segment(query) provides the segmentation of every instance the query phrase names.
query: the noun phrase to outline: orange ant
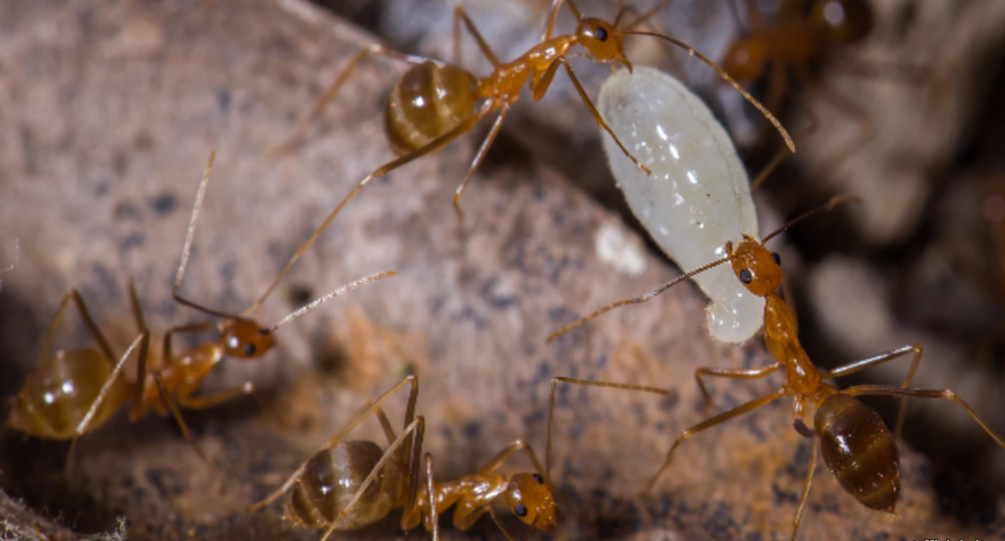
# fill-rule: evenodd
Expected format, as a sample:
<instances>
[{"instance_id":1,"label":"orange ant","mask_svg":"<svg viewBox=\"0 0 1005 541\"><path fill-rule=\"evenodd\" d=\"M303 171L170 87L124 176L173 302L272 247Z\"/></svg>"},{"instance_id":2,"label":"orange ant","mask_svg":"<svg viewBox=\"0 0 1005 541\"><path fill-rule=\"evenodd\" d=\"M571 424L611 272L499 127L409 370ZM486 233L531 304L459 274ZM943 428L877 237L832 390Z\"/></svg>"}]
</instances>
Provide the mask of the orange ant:
<instances>
[{"instance_id":1,"label":"orange ant","mask_svg":"<svg viewBox=\"0 0 1005 541\"><path fill-rule=\"evenodd\" d=\"M768 111L778 111L787 93L790 73L808 90L826 100L850 116L859 120L858 134L824 162L834 164L861 147L872 135L874 128L871 116L853 101L827 88L810 72L813 65L829 59L838 48L863 42L874 26L874 14L867 0L815 0L810 10L806 12L803 0L783 0L776 23L766 23L754 0L746 0L750 23L750 32L732 44L722 63L723 69L736 80L745 83L759 80L767 74L769 76L765 102ZM842 62L841 67L864 76L876 77L881 76L912 82L924 80L927 76L923 70L896 66L871 66L856 62L853 66ZM798 141L816 129L817 121L808 110L811 126L794 139ZM774 168L786 153L783 149L769 167ZM820 166L823 171L831 168Z\"/></svg>"},{"instance_id":2,"label":"orange ant","mask_svg":"<svg viewBox=\"0 0 1005 541\"><path fill-rule=\"evenodd\" d=\"M563 67L585 105L599 126L611 135L624 153L639 169L649 173L648 169L629 153L598 112L569 64L569 56L584 56L601 63L621 63L631 69L633 64L624 56L623 38L630 35L651 36L668 42L685 50L710 66L759 110L780 132L789 148L794 152L795 146L788 134L775 117L715 63L682 41L659 33L633 30L670 2L665 0L618 31L619 17L613 24L601 19L584 17L572 1L553 0L540 43L512 62L501 64L463 8L457 6L454 11L454 56L459 60L461 23L476 40L482 53L494 67L487 77L479 78L457 65L419 56L403 54L378 44L369 45L353 56L290 138L273 150L280 152L299 146L313 123L335 97L360 62L369 55L378 55L412 65L391 91L385 111L385 122L389 144L399 157L377 168L363 179L335 208L296 253L273 285L281 280L296 261L324 231L341 211L369 182L421 157L435 152L468 131L493 112L499 111L496 119L476 154L462 182L455 191L453 204L459 220L463 218L460 201L464 191L498 134L509 109L519 101L521 88L528 83L533 101L540 100L550 87L559 68ZM553 36L558 13L564 1L578 21L575 34ZM583 46L585 53L571 53L575 46Z\"/></svg>"},{"instance_id":3,"label":"orange ant","mask_svg":"<svg viewBox=\"0 0 1005 541\"><path fill-rule=\"evenodd\" d=\"M750 292L766 299L764 314L764 342L776 362L759 368L743 369L697 368L695 376L707 406L711 406L712 400L702 380L702 376L757 380L778 371L784 371L785 381L779 390L707 419L683 431L670 448L660 468L645 488L648 493L670 465L675 451L683 441L702 431L788 396L793 397L793 426L801 435L814 440L807 476L793 523L793 541L796 535L815 469L818 452L822 450L824 463L846 491L867 507L894 514L900 489L899 453L895 440L878 414L854 397L866 395L880 395L902 397L895 432L900 435L907 398L930 398L954 400L1004 449L1005 442L972 407L950 390L914 389L910 385L922 357L922 346L916 343L822 372L812 362L798 340L797 323L790 309L777 292L783 277L779 256L764 247L767 241L815 213L854 198L844 196L832 199L828 204L801 215L759 242L747 235L735 249L731 241L725 245L727 256L683 275L640 297L612 304L560 329L549 337L548 341L616 307L645 302L692 276L719 265L730 263L736 276ZM911 353L914 359L901 386L862 384L840 390L823 380L846 376ZM667 394L671 392L641 386L555 377L552 384L551 401L554 405L557 382ZM803 421L807 404L816 409L811 430Z\"/></svg>"},{"instance_id":4,"label":"orange ant","mask_svg":"<svg viewBox=\"0 0 1005 541\"><path fill-rule=\"evenodd\" d=\"M215 158L215 151L211 155L197 194L172 294L176 301L222 319L219 323L206 322L173 327L164 335L162 355L158 360L149 358L150 332L145 321L133 281L129 280L128 287L133 313L140 332L121 359L116 355L91 316L81 295L76 289L65 295L50 326L34 371L16 397L7 426L30 435L53 439L72 439L66 463L68 468L78 437L103 425L122 404L131 402L129 417L132 422L138 420L151 410L162 416L172 413L184 436L201 456L179 409L205 409L255 391L251 383L209 395L193 396L201 382L225 356L246 360L259 358L274 346L274 332L284 325L326 302L368 282L396 275L393 271L379 273L352 282L300 308L270 327L264 327L248 317L248 311L238 316L204 307L180 296L178 292L189 256L199 213ZM99 349L58 350L54 356L49 356L62 317L71 299L74 303L87 329ZM172 353L171 338L176 333L212 330L215 325L219 337L176 356ZM136 379L132 380L119 376L130 354L138 344L139 350ZM253 305L252 310L264 300L264 296Z\"/></svg>"},{"instance_id":5,"label":"orange ant","mask_svg":"<svg viewBox=\"0 0 1005 541\"><path fill-rule=\"evenodd\" d=\"M400 523L403 530L412 530L421 524L438 539L437 516L455 506L453 521L456 528L464 530L472 527L481 516L487 513L507 538L514 541L491 506L499 499L523 522L533 528L551 533L557 525L557 508L551 490L552 485L530 445L521 439L515 440L475 473L453 481L433 482L431 453L426 453L427 485L420 491L420 458L425 426L424 416L414 414L419 385L418 376L410 375L365 407L329 440L327 446L310 457L279 489L245 510L252 512L270 503L292 488L288 514L299 523L312 528L327 528L320 541L325 541L334 531L362 528L386 517L393 509L405 508ZM385 451L373 441L342 440L370 414L376 414L390 445ZM403 432L397 436L380 405L407 385L410 386ZM518 473L508 478L495 471L518 450L525 450L536 469L536 473Z\"/></svg>"}]
</instances>

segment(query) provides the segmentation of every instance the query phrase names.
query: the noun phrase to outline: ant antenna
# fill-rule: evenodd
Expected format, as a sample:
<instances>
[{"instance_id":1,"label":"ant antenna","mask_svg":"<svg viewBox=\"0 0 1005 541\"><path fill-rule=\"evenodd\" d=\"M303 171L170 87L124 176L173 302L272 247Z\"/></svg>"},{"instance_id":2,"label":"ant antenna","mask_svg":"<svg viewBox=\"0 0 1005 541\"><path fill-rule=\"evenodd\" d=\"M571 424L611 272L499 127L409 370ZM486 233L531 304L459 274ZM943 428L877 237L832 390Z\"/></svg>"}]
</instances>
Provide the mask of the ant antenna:
<instances>
[{"instance_id":1,"label":"ant antenna","mask_svg":"<svg viewBox=\"0 0 1005 541\"><path fill-rule=\"evenodd\" d=\"M18 237L10 233L7 229L0 227L0 231L10 237L14 239L14 258L12 262L7 266L1 269L0 270L0 276L4 272L8 272L14 268L18 262L19 252L19 241ZM0 277L0 290L2 290L2 277Z\"/></svg>"},{"instance_id":2,"label":"ant antenna","mask_svg":"<svg viewBox=\"0 0 1005 541\"><path fill-rule=\"evenodd\" d=\"M695 275L727 262L731 261L734 257L730 256L705 265L675 278L653 290L639 297L623 300L604 307L582 318L564 326L550 335L546 338L546 343L550 343L563 334L609 311L622 306L633 304L640 304L648 301L679 283Z\"/></svg>"},{"instance_id":3,"label":"ant antenna","mask_svg":"<svg viewBox=\"0 0 1005 541\"><path fill-rule=\"evenodd\" d=\"M846 195L836 196L823 205L806 212L790 221L780 228L766 236L761 242L762 246L771 239L798 223L822 211L830 211L837 205L848 202L862 202L862 198L855 194L844 194Z\"/></svg>"},{"instance_id":4,"label":"ant antenna","mask_svg":"<svg viewBox=\"0 0 1005 541\"><path fill-rule=\"evenodd\" d=\"M696 57L711 67L728 83L732 86L750 103L761 112L764 117L772 124L781 135L791 152L795 153L795 146L791 137L774 115L770 112L720 67L711 60L686 43L666 35L647 31L625 31L623 35L637 35L653 37L664 40L685 50L692 56Z\"/></svg>"},{"instance_id":5,"label":"ant antenna","mask_svg":"<svg viewBox=\"0 0 1005 541\"><path fill-rule=\"evenodd\" d=\"M643 13L629 24L626 27L625 31L630 31L636 28L672 2L674 0L664 0L649 10ZM617 27L617 20L616 18L614 26ZM623 8L623 11L632 8ZM621 13L617 16L620 17Z\"/></svg>"},{"instance_id":6,"label":"ant antenna","mask_svg":"<svg viewBox=\"0 0 1005 541\"><path fill-rule=\"evenodd\" d=\"M356 280L317 299L291 313L267 330L263 331L263 334L272 334L282 326L314 309L332 299L340 296L364 284L384 278L396 276L397 271L384 271Z\"/></svg>"},{"instance_id":7,"label":"ant antenna","mask_svg":"<svg viewBox=\"0 0 1005 541\"><path fill-rule=\"evenodd\" d=\"M208 314L225 319L237 320L242 318L235 315L205 307L182 297L178 294L185 272L189 258L199 215L208 185L211 171L215 162L216 153L214 149L211 153L196 196L181 256L181 261L176 276L172 293L175 300L180 303Z\"/></svg>"}]
</instances>

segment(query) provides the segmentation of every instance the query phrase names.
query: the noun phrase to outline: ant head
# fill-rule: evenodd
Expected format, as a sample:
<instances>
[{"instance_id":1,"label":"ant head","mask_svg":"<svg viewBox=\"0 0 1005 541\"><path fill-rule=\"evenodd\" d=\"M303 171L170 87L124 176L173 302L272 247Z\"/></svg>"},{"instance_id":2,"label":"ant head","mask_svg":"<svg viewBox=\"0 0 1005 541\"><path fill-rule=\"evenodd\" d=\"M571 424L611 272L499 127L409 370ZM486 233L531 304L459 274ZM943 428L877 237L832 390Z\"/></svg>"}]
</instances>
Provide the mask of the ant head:
<instances>
[{"instance_id":1,"label":"ant head","mask_svg":"<svg viewBox=\"0 0 1005 541\"><path fill-rule=\"evenodd\" d=\"M271 332L263 328L253 321L246 319L229 319L220 324L221 341L225 350L225 355L242 359L252 359L260 357L273 347L275 342Z\"/></svg>"},{"instance_id":2,"label":"ant head","mask_svg":"<svg viewBox=\"0 0 1005 541\"><path fill-rule=\"evenodd\" d=\"M542 476L538 474L518 473L511 477L506 489L505 496L507 505L521 521L545 532L550 532L554 530L557 524L557 507L553 497L546 485Z\"/></svg>"},{"instance_id":3,"label":"ant head","mask_svg":"<svg viewBox=\"0 0 1005 541\"><path fill-rule=\"evenodd\" d=\"M744 235L744 240L734 249L731 244L727 244L727 249L735 275L751 293L764 297L768 295L781 285L783 275L780 266L780 257L766 249L763 244L748 236Z\"/></svg>"},{"instance_id":4,"label":"ant head","mask_svg":"<svg viewBox=\"0 0 1005 541\"><path fill-rule=\"evenodd\" d=\"M858 42L865 38L871 30L873 25L873 14L867 0L821 0L814 5L810 20L813 26L824 33L829 42L846 44Z\"/></svg>"},{"instance_id":5,"label":"ant head","mask_svg":"<svg viewBox=\"0 0 1005 541\"><path fill-rule=\"evenodd\" d=\"M767 46L763 40L751 36L740 39L733 44L727 53L722 66L728 75L739 81L751 81L759 79L763 75L768 55Z\"/></svg>"},{"instance_id":6,"label":"ant head","mask_svg":"<svg viewBox=\"0 0 1005 541\"><path fill-rule=\"evenodd\" d=\"M577 25L576 32L576 37L578 41L595 60L602 62L618 61L625 63L631 70L631 63L624 57L622 36L613 25L601 19L593 18L582 18Z\"/></svg>"}]
</instances>

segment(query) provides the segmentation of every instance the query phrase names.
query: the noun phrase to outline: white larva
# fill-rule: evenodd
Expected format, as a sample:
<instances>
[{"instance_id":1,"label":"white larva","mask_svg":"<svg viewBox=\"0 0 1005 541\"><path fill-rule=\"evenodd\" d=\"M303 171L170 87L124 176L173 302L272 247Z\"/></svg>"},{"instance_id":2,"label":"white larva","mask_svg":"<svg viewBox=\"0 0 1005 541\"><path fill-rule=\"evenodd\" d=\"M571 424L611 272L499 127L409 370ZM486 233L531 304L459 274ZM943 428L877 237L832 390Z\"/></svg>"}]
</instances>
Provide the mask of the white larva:
<instances>
[{"instance_id":1,"label":"white larva","mask_svg":"<svg viewBox=\"0 0 1005 541\"><path fill-rule=\"evenodd\" d=\"M601 130L611 170L634 213L663 251L686 272L723 257L727 240L737 245L745 234L757 239L757 219L746 172L727 133L700 99L676 79L656 69L636 65L632 73L620 68L602 86L598 103L599 112L632 154L653 171L649 177L624 156L611 137ZM712 337L724 342L743 342L752 337L762 326L765 300L752 294L738 281L729 265L721 265L693 277L711 301L707 310L707 327Z\"/></svg>"}]
</instances>

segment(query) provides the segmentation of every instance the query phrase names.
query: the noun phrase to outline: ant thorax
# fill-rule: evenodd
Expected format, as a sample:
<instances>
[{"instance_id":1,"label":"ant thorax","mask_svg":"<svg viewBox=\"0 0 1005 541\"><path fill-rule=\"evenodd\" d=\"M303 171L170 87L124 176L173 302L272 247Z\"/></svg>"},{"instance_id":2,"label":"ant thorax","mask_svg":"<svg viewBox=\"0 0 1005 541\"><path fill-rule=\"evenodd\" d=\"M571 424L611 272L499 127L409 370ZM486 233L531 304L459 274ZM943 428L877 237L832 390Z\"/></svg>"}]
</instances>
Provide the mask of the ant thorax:
<instances>
[{"instance_id":1,"label":"ant thorax","mask_svg":"<svg viewBox=\"0 0 1005 541\"><path fill-rule=\"evenodd\" d=\"M602 132L610 167L633 212L664 252L684 271L689 271L726 256L725 244L730 241L738 243L745 235L757 239L757 219L746 172L727 133L700 99L673 77L655 69L639 66L632 72L617 70L602 86L597 109L633 155L653 171L648 176L626 158L608 134ZM743 342L751 338L762 326L765 301L747 290L726 265L710 269L692 277L711 300L707 312L707 326L712 337L725 342Z\"/></svg>"}]
</instances>

